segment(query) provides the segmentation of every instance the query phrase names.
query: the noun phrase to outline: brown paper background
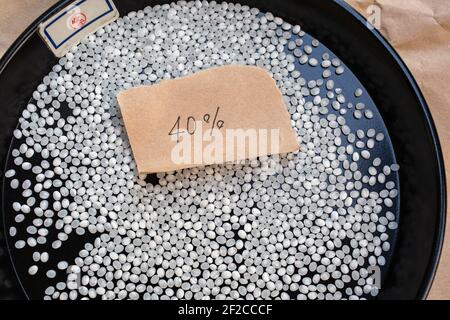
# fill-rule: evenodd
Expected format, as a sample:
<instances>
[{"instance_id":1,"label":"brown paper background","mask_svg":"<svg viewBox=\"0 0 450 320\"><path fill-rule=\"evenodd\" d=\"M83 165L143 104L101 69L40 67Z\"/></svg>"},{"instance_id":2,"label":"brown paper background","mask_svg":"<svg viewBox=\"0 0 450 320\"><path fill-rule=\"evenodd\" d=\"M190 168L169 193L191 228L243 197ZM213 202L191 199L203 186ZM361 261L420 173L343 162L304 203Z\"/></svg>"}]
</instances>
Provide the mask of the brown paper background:
<instances>
[{"instance_id":1,"label":"brown paper background","mask_svg":"<svg viewBox=\"0 0 450 320\"><path fill-rule=\"evenodd\" d=\"M450 6L448 0L346 0L362 14L367 16L366 8L374 3L381 8L381 31L395 47L414 75L422 90L429 105L438 130L443 150L447 171L450 172L450 128L448 124L450 120L450 65ZM28 25L57 0L0 0L0 56ZM428 299L450 299L450 222L446 230L446 239L438 271Z\"/></svg>"}]
</instances>

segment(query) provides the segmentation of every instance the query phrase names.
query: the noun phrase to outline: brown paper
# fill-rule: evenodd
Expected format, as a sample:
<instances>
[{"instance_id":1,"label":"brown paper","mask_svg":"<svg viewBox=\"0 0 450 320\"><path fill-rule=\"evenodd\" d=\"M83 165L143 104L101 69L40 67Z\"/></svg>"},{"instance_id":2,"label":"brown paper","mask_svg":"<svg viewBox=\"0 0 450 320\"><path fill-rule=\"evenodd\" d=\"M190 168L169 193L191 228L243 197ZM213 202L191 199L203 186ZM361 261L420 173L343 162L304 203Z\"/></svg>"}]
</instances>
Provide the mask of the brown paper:
<instances>
[{"instance_id":1,"label":"brown paper","mask_svg":"<svg viewBox=\"0 0 450 320\"><path fill-rule=\"evenodd\" d=\"M151 173L169 171L192 167L249 159L274 154L294 152L300 150L296 135L291 126L290 118L282 95L271 76L263 68L235 65L214 68L181 78L163 81L157 85L132 88L118 94L118 101L139 173Z\"/></svg>"}]
</instances>

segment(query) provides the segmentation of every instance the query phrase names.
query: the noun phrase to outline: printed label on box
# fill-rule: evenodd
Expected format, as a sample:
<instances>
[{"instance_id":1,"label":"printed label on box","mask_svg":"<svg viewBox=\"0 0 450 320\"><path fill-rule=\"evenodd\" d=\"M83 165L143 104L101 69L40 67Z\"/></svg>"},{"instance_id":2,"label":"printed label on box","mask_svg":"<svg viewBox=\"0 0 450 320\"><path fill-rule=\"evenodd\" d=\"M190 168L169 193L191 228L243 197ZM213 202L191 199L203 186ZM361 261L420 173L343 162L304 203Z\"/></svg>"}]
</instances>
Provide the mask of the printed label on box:
<instances>
[{"instance_id":1,"label":"printed label on box","mask_svg":"<svg viewBox=\"0 0 450 320\"><path fill-rule=\"evenodd\" d=\"M40 25L39 29L39 33L53 53L58 57L64 56L72 47L80 42L84 38L98 30L100 28L114 21L119 17L119 13L112 0L79 0L69 5Z\"/></svg>"}]
</instances>

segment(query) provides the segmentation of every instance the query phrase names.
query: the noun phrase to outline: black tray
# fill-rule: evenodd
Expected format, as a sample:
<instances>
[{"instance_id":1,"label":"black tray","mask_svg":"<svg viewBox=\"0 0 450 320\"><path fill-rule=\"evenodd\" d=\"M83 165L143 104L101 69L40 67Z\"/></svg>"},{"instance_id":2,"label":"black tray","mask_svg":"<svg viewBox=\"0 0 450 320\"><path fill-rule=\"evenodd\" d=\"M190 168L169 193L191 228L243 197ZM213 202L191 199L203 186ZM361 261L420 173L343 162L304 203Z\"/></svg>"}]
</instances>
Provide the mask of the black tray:
<instances>
[{"instance_id":1,"label":"black tray","mask_svg":"<svg viewBox=\"0 0 450 320\"><path fill-rule=\"evenodd\" d=\"M270 11L292 23L301 24L304 30L322 42L343 61L358 78L369 93L381 113L392 141L400 168L401 216L394 253L378 299L422 299L426 297L432 282L439 258L444 234L446 205L445 177L442 156L436 131L424 98L407 68L389 44L378 32L367 27L366 21L343 1L322 0L282 1L268 0L230 1L257 7L264 11ZM57 61L35 31L40 23L72 1L64 0L52 7L26 30L6 53L0 63L0 96L2 116L0 120L0 167L3 171L13 131L22 110L26 105L34 89ZM12 267L0 250L0 297L25 298L15 277ZM172 2L145 0L123 1L115 0L116 5L122 15L130 11L141 9L148 5ZM2 285L2 272L10 284L8 288ZM0 245L6 253L4 238Z\"/></svg>"}]
</instances>

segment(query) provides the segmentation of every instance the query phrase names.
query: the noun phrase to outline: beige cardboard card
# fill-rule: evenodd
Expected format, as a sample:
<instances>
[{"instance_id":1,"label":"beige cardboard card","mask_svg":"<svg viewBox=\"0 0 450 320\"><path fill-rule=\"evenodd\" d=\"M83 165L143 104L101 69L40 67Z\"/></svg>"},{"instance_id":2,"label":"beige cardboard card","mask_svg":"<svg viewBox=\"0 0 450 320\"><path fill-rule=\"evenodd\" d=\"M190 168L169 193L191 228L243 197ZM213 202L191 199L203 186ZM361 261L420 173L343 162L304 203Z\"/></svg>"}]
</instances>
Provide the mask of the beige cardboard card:
<instances>
[{"instance_id":1,"label":"beige cardboard card","mask_svg":"<svg viewBox=\"0 0 450 320\"><path fill-rule=\"evenodd\" d=\"M157 85L136 87L120 92L117 97L120 108L139 173L150 173L170 171L186 168L255 158L261 156L294 152L300 150L297 137L292 127L289 115L281 93L270 75L263 68L233 65L210 69L177 79L163 81Z\"/></svg>"}]
</instances>

